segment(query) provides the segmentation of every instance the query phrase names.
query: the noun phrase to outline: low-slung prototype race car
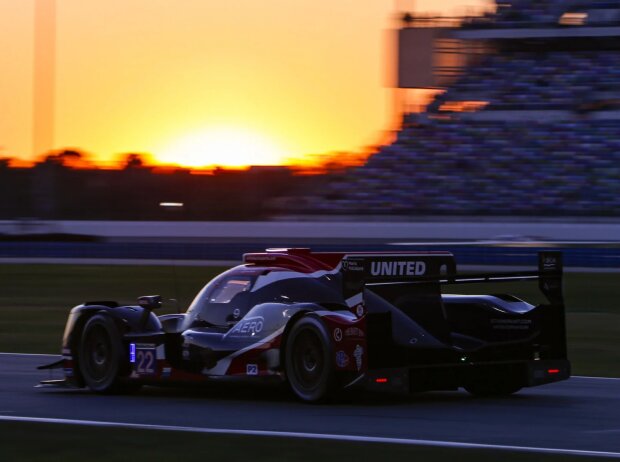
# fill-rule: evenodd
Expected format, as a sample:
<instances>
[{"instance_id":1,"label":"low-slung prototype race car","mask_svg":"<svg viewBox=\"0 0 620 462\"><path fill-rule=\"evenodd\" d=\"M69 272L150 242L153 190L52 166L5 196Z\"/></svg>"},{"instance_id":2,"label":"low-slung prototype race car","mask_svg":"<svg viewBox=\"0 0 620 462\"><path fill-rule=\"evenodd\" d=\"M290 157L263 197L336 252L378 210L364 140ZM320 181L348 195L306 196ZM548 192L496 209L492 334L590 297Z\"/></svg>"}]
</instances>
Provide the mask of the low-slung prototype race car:
<instances>
[{"instance_id":1,"label":"low-slung prototype race car","mask_svg":"<svg viewBox=\"0 0 620 462\"><path fill-rule=\"evenodd\" d=\"M152 312L161 306L161 296L140 296L137 306L122 306L110 301L87 302L71 309L64 332L61 361L40 368L63 367L65 379L41 383L62 383L106 393L134 390L145 384L151 385L239 377L254 379L274 378L288 383L292 391L303 401L320 401L341 390L356 388L402 392L465 389L474 395L506 395L527 387L568 379L571 372L566 350L561 253L540 252L538 271L458 276L453 255L446 252L403 253L314 253L307 249L291 248L244 255L244 263L215 277L199 292L186 313L157 316ZM535 306L509 294L481 295L442 294L443 289L457 284L535 280L548 301Z\"/></svg>"}]
</instances>

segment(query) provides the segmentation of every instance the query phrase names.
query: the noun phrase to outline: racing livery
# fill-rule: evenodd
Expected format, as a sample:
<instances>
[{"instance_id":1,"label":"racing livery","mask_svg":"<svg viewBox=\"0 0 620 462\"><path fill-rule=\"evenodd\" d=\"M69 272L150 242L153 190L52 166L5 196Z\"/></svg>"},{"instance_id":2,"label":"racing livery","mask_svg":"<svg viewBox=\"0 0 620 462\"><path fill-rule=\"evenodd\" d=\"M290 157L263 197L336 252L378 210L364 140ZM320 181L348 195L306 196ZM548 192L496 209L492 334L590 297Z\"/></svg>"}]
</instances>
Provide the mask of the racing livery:
<instances>
[{"instance_id":1,"label":"racing livery","mask_svg":"<svg viewBox=\"0 0 620 462\"><path fill-rule=\"evenodd\" d=\"M244 263L215 277L199 292L185 314L156 315L152 312L161 306L161 296L141 296L136 306L121 306L111 301L86 302L71 309L64 332L61 361L40 368L63 368L65 379L41 382L86 387L103 394L136 390L139 386L237 377L286 381L296 396L310 402L323 400L344 389L357 388L402 392L464 388L474 395L500 395L513 393L522 388L568 379L571 367L567 359L562 280L562 261L560 252L540 252L538 271L458 276L453 255L447 252L399 253L313 253L309 249L291 248L244 254ZM444 288L459 284L519 281L535 280L547 301L536 306L509 294L482 295L443 294Z\"/></svg>"}]
</instances>

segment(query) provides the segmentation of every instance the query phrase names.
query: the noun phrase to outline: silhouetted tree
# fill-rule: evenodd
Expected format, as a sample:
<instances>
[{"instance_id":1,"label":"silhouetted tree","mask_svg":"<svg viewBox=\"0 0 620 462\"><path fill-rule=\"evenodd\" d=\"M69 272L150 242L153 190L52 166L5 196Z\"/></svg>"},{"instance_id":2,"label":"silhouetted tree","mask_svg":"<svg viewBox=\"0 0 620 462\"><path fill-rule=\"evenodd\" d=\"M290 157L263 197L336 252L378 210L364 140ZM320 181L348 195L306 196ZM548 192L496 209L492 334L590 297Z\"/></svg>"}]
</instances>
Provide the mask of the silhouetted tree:
<instances>
[{"instance_id":1,"label":"silhouetted tree","mask_svg":"<svg viewBox=\"0 0 620 462\"><path fill-rule=\"evenodd\" d=\"M69 149L54 154L50 154L46 156L43 163L48 164L53 164L68 168L92 168L92 166L84 154L78 151Z\"/></svg>"},{"instance_id":2,"label":"silhouetted tree","mask_svg":"<svg viewBox=\"0 0 620 462\"><path fill-rule=\"evenodd\" d=\"M144 160L142 156L142 155L135 153L130 153L126 155L124 163L124 169L139 168L145 167L144 166Z\"/></svg>"}]
</instances>

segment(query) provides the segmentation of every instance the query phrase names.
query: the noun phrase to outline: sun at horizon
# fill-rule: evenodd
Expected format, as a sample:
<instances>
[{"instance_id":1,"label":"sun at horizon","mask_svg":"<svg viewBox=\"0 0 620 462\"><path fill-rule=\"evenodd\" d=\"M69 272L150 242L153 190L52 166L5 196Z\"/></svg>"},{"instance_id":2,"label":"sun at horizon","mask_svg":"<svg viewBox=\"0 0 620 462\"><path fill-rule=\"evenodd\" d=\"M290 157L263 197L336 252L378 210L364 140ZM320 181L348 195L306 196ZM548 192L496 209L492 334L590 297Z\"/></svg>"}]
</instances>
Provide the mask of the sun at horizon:
<instances>
[{"instance_id":1,"label":"sun at horizon","mask_svg":"<svg viewBox=\"0 0 620 462\"><path fill-rule=\"evenodd\" d=\"M218 166L233 168L241 168L256 165L280 165L287 164L287 155L278 145L260 134L244 129L225 127L220 127L189 134L173 141L160 152L153 153L153 157L156 163L166 165L174 165L192 168L210 168Z\"/></svg>"}]
</instances>

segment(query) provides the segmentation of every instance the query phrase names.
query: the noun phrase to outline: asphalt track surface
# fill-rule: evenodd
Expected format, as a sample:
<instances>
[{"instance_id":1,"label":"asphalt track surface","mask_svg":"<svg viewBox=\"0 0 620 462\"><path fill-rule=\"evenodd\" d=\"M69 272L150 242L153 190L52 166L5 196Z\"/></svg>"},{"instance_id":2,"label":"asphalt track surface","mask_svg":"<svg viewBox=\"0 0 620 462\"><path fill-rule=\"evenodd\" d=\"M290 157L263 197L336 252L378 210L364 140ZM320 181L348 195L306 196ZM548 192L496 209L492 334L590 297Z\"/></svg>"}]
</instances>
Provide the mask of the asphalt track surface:
<instances>
[{"instance_id":1,"label":"asphalt track surface","mask_svg":"<svg viewBox=\"0 0 620 462\"><path fill-rule=\"evenodd\" d=\"M49 371L38 371L35 366L52 362L57 357L42 355L18 355L1 353L0 358L0 420L26 418L63 419L145 425L154 425L202 429L219 429L357 436L442 442L543 449L599 452L607 457L620 458L620 379L575 377L567 381L524 390L508 398L476 399L462 391L425 393L404 397L388 397L381 395L354 396L328 405L311 405L300 403L279 387L221 383L195 388L167 388L145 387L137 394L129 396L102 396L83 390L34 387L40 380L49 378Z\"/></svg>"}]
</instances>

